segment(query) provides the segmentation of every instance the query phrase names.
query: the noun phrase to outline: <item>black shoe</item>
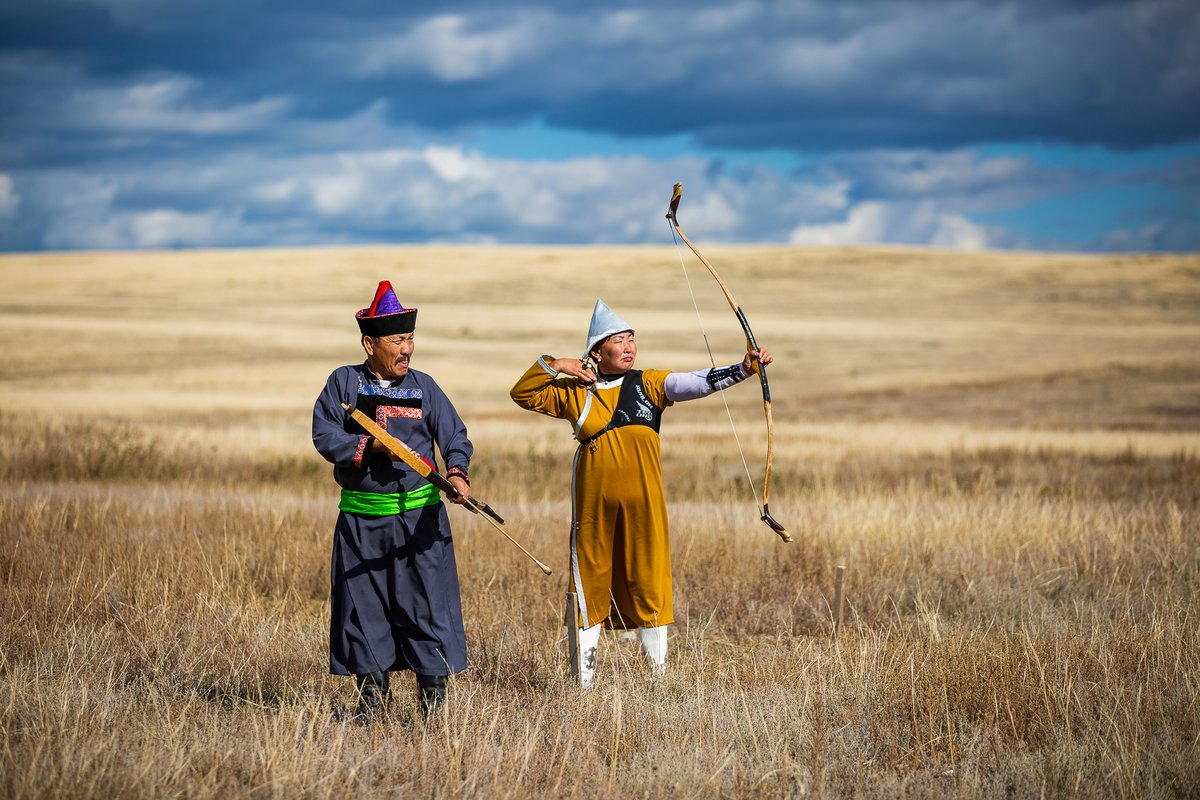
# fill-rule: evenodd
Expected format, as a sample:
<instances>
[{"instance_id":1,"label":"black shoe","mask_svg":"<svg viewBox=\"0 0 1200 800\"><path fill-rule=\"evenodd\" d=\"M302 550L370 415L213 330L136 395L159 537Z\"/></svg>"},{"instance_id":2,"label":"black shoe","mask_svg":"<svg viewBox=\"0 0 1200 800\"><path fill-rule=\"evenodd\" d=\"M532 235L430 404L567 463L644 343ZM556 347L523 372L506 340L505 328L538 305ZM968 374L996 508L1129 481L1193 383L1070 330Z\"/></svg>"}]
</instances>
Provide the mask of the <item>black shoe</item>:
<instances>
[{"instance_id":1,"label":"black shoe","mask_svg":"<svg viewBox=\"0 0 1200 800\"><path fill-rule=\"evenodd\" d=\"M359 695L359 700L356 711L356 716L365 719L371 719L379 717L387 710L390 694L390 685L389 674L385 671L354 675Z\"/></svg>"},{"instance_id":2,"label":"black shoe","mask_svg":"<svg viewBox=\"0 0 1200 800\"><path fill-rule=\"evenodd\" d=\"M434 715L438 714L445 706L447 681L446 676L432 675L423 675L417 674L418 696L422 717L427 720Z\"/></svg>"}]
</instances>

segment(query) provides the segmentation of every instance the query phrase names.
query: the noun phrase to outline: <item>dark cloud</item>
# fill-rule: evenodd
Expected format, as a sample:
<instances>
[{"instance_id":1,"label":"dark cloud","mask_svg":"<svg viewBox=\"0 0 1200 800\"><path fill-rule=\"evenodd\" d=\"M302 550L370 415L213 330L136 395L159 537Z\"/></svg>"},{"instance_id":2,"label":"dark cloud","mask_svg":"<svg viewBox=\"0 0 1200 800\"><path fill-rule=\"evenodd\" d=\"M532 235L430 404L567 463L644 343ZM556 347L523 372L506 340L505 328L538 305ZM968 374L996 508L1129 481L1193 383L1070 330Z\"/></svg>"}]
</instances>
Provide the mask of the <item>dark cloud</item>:
<instances>
[{"instance_id":1,"label":"dark cloud","mask_svg":"<svg viewBox=\"0 0 1200 800\"><path fill-rule=\"evenodd\" d=\"M75 2L50 0L13 5L0 15L0 51L33 53L81 66L77 86L151 73L184 75L202 83L209 98L235 103L288 93L305 116L330 118L387 99L395 121L435 128L543 118L548 124L621 135L692 133L701 144L728 147L780 147L809 150L889 146L955 147L984 141L1043 140L1126 148L1182 141L1200 136L1200 50L1200 16L1191 0L1143 0L1131 3L854 2L824 5L747 2L716 8L673 3L573 4L525 2L439 4L433 7L377 2L333 6L312 2L206 0ZM12 108L28 104L38 88L36 81L5 91Z\"/></svg>"}]
</instances>

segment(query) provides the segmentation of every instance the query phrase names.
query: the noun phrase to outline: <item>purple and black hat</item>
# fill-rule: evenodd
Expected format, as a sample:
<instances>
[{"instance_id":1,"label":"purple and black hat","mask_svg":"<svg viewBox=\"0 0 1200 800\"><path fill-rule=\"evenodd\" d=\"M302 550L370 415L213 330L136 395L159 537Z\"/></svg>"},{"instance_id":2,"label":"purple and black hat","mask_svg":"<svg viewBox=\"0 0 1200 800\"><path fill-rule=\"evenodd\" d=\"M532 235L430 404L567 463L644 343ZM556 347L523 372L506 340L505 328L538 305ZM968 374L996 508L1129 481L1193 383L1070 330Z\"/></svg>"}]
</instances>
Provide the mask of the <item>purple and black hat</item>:
<instances>
[{"instance_id":1,"label":"purple and black hat","mask_svg":"<svg viewBox=\"0 0 1200 800\"><path fill-rule=\"evenodd\" d=\"M379 337L413 332L415 328L417 308L404 308L398 300L389 281L381 281L370 306L357 312L356 317L361 333L366 336Z\"/></svg>"}]
</instances>

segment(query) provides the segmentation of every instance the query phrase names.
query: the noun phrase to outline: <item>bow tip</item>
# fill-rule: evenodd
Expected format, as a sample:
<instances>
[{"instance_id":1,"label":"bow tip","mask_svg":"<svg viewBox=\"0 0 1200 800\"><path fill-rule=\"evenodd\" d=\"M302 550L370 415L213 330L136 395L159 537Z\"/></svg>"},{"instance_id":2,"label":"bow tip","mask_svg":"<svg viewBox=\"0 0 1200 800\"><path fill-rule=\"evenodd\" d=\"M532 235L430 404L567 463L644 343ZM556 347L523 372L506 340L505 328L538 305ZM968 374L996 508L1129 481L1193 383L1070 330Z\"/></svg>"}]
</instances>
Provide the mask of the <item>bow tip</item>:
<instances>
[{"instance_id":1,"label":"bow tip","mask_svg":"<svg viewBox=\"0 0 1200 800\"><path fill-rule=\"evenodd\" d=\"M762 509L761 520L767 524L774 532L778 534L784 543L788 543L792 542L792 538L784 526L777 521L771 516L768 506L764 505Z\"/></svg>"},{"instance_id":2,"label":"bow tip","mask_svg":"<svg viewBox=\"0 0 1200 800\"><path fill-rule=\"evenodd\" d=\"M673 192L666 217L677 225L676 216L678 207L682 193L682 182L676 182L673 188Z\"/></svg>"}]
</instances>

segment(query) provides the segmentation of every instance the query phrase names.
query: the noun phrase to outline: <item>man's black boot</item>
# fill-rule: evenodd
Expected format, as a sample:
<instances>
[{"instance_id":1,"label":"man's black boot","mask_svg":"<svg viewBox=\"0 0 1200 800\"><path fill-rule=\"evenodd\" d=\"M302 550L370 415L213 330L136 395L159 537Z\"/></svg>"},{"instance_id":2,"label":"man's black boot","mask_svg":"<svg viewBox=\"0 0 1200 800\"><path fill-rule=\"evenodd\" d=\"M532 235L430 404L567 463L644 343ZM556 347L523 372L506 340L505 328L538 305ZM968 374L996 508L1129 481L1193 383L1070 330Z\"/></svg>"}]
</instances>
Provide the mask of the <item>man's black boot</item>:
<instances>
[{"instance_id":1,"label":"man's black boot","mask_svg":"<svg viewBox=\"0 0 1200 800\"><path fill-rule=\"evenodd\" d=\"M442 710L445 704L447 683L446 676L432 675L423 675L417 674L418 694L423 719L428 719Z\"/></svg>"},{"instance_id":2,"label":"man's black boot","mask_svg":"<svg viewBox=\"0 0 1200 800\"><path fill-rule=\"evenodd\" d=\"M389 673L385 671L357 674L355 678L359 696L357 715L364 718L377 717L385 711L388 704L390 689Z\"/></svg>"}]
</instances>

